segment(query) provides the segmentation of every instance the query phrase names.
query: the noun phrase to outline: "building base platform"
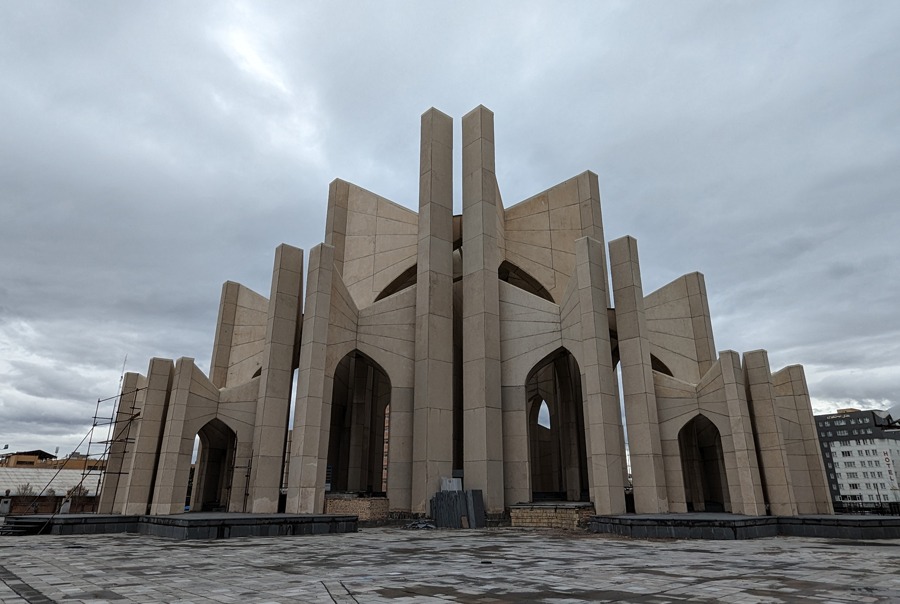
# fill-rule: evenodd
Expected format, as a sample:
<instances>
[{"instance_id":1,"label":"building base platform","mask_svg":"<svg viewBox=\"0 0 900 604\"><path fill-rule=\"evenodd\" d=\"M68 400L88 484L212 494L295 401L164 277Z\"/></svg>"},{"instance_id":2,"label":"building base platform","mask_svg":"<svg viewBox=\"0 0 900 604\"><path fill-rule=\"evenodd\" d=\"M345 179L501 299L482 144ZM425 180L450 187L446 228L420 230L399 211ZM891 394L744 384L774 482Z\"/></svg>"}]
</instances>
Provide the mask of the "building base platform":
<instances>
[{"instance_id":1,"label":"building base platform","mask_svg":"<svg viewBox=\"0 0 900 604\"><path fill-rule=\"evenodd\" d=\"M291 514L255 514L198 512L173 515L152 516L87 514L6 516L6 526L11 528L20 527L19 534L85 535L89 534L132 533L175 539L221 539L234 537L277 536L358 532L358 520L356 516L343 515Z\"/></svg>"},{"instance_id":2,"label":"building base platform","mask_svg":"<svg viewBox=\"0 0 900 604\"><path fill-rule=\"evenodd\" d=\"M747 516L722 513L689 513L685 514L673 514L594 516L588 520L588 531L595 533L610 534L643 539L705 539L734 540L786 536L868 540L873 539L900 539L900 516L813 515L803 516Z\"/></svg>"}]
</instances>

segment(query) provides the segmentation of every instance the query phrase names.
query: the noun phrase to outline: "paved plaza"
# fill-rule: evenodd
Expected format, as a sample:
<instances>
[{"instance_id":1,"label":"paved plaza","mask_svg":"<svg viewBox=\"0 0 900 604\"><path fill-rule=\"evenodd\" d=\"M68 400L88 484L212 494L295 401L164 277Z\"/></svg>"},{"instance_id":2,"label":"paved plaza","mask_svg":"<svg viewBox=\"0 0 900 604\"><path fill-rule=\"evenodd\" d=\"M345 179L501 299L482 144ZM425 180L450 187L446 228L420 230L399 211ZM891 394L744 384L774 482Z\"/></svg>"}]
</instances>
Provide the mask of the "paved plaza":
<instances>
[{"instance_id":1,"label":"paved plaza","mask_svg":"<svg viewBox=\"0 0 900 604\"><path fill-rule=\"evenodd\" d=\"M54 536L0 537L0 599L4 603L43 602L165 602L169 603L308 602L550 602L558 604L581 602L632 602L655 603L685 601L751 603L810 601L823 602L900 602L900 540L857 542L825 539L775 538L746 541L666 541L630 540L581 533L516 529L470 530L411 530L381 528L347 534L274 538L248 538L214 541L175 541L131 534L66 537Z\"/></svg>"}]
</instances>

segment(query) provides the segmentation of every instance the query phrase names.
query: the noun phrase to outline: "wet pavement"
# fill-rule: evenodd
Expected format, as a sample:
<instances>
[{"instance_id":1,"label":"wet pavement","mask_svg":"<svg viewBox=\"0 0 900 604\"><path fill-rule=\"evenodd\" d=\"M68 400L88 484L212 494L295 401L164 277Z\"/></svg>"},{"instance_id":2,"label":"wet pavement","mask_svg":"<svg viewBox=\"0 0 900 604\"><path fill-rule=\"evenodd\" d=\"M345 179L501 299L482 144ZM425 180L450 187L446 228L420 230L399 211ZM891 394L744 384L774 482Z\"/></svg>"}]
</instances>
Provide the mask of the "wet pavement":
<instances>
[{"instance_id":1,"label":"wet pavement","mask_svg":"<svg viewBox=\"0 0 900 604\"><path fill-rule=\"evenodd\" d=\"M704 602L763 603L807 601L824 602L900 602L900 540L854 541L785 537L743 541L689 541L635 540L560 531L513 529L471 530L410 530L381 528L347 534L268 538L242 538L214 541L176 541L137 535L0 537L0 599L3 603L48 602L165 602L170 603L329 602L545 602L559 604L582 602Z\"/></svg>"}]
</instances>

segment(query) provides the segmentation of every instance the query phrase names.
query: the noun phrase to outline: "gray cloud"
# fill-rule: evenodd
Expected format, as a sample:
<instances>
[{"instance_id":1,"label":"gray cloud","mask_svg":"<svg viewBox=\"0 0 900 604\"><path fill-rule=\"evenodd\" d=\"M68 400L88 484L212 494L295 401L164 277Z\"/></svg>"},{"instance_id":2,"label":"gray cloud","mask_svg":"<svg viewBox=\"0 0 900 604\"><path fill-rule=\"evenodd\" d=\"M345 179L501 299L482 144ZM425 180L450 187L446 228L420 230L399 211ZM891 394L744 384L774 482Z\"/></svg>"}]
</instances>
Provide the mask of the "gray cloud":
<instances>
[{"instance_id":1,"label":"gray cloud","mask_svg":"<svg viewBox=\"0 0 900 604\"><path fill-rule=\"evenodd\" d=\"M274 246L283 241L308 249L323 239L327 182L342 177L408 206L417 204L418 115L432 105L458 118L481 102L496 112L498 178L507 206L589 168L599 174L608 240L627 234L638 237L646 292L694 269L706 274L718 348L769 349L773 366L804 362L813 396L822 411L853 401L863 407L895 405L900 387L900 322L897 317L900 199L900 88L894 73L900 61L900 7L889 2L623 3L461 3L452 7L406 2L337 8L327 4L97 3L76 8L52 2L0 5L0 116L0 439L15 448L75 446L97 400L115 390L126 353L128 370L144 372L150 356L191 356L208 365L221 282L230 278L266 294Z\"/></svg>"}]
</instances>

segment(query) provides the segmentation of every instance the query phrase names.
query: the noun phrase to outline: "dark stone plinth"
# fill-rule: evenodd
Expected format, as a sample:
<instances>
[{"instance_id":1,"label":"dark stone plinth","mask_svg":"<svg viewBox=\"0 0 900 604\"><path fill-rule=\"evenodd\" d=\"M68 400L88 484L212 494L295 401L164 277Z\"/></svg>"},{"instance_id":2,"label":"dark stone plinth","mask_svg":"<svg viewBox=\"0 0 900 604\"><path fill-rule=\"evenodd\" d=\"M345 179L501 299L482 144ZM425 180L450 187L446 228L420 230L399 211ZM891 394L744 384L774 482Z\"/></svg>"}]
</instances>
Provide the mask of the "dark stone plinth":
<instances>
[{"instance_id":1,"label":"dark stone plinth","mask_svg":"<svg viewBox=\"0 0 900 604\"><path fill-rule=\"evenodd\" d=\"M24 526L33 527L30 534L78 535L119 533L134 533L174 539L220 539L234 537L267 536L281 536L357 532L358 528L357 517L345 515L283 514L188 513L179 515L156 516L82 514L60 515L32 515L6 518L6 524L20 523Z\"/></svg>"},{"instance_id":2,"label":"dark stone plinth","mask_svg":"<svg viewBox=\"0 0 900 604\"><path fill-rule=\"evenodd\" d=\"M680 514L593 516L588 520L588 530L592 532L646 539L750 539L779 536L792 536L849 539L900 539L900 516L852 516L848 515L818 516L759 517L728 514L704 513Z\"/></svg>"},{"instance_id":3,"label":"dark stone plinth","mask_svg":"<svg viewBox=\"0 0 900 604\"><path fill-rule=\"evenodd\" d=\"M162 516L141 516L138 533L174 539L221 539L235 537L268 536L281 536L357 532L357 516L344 515L288 514L266 514L207 513L201 512Z\"/></svg>"}]
</instances>

